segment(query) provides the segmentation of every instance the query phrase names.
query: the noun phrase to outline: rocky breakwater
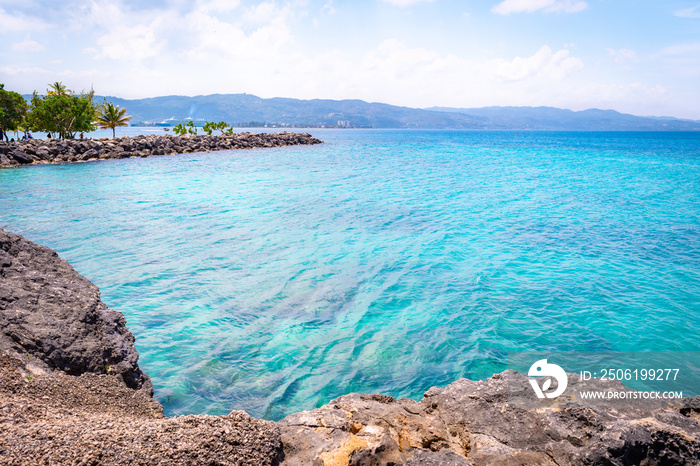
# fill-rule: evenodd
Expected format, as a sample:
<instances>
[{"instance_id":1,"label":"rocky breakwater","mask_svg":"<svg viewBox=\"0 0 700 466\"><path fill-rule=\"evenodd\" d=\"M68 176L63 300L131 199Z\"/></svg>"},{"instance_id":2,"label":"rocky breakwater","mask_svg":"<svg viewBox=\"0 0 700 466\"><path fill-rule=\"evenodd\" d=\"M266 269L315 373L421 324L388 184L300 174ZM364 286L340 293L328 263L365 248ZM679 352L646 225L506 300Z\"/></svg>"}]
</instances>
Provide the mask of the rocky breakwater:
<instances>
[{"instance_id":1,"label":"rocky breakwater","mask_svg":"<svg viewBox=\"0 0 700 466\"><path fill-rule=\"evenodd\" d=\"M321 466L378 465L700 465L700 399L683 399L682 407L641 405L611 406L563 396L542 407L513 403L513 386L530 394L527 376L509 370L483 381L459 380L443 388L431 388L420 402L381 395L348 394L318 409L293 414L277 423L255 419L238 410L226 416L191 415L165 419L159 404L153 399L150 379L140 370L133 335L126 329L124 316L101 303L98 289L75 271L53 251L0 229L0 464L203 464L260 465L273 464ZM570 373L568 383L589 390L627 390L621 385L603 385L598 380L582 381Z\"/></svg>"},{"instance_id":2,"label":"rocky breakwater","mask_svg":"<svg viewBox=\"0 0 700 466\"><path fill-rule=\"evenodd\" d=\"M205 135L193 136L151 135L110 139L62 140L53 139L45 140L32 139L23 141L0 142L0 167L14 167L27 164L71 162L134 157L146 157L154 155L170 155L186 153L241 149L279 147L283 146L317 144L323 142L306 133L281 133L239 133L231 135Z\"/></svg>"}]
</instances>

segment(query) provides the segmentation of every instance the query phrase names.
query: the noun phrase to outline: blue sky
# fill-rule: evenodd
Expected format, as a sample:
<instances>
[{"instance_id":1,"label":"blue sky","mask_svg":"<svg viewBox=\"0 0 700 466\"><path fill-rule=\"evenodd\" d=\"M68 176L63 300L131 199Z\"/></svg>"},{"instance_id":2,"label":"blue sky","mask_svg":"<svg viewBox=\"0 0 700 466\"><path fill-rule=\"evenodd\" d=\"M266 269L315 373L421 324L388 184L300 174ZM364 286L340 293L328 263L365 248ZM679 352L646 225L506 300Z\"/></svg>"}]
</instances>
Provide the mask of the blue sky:
<instances>
[{"instance_id":1,"label":"blue sky","mask_svg":"<svg viewBox=\"0 0 700 466\"><path fill-rule=\"evenodd\" d=\"M700 120L700 0L461 0L282 0L256 1L238 0L138 1L130 0L56 1L25 0L21 2L0 0L0 83L21 93L44 92L49 82L60 81L75 90L94 88L97 94L133 98L175 94L248 93L264 97L357 99L416 107L476 107L496 105L547 105L578 110L595 107L642 115L667 115Z\"/></svg>"}]
</instances>

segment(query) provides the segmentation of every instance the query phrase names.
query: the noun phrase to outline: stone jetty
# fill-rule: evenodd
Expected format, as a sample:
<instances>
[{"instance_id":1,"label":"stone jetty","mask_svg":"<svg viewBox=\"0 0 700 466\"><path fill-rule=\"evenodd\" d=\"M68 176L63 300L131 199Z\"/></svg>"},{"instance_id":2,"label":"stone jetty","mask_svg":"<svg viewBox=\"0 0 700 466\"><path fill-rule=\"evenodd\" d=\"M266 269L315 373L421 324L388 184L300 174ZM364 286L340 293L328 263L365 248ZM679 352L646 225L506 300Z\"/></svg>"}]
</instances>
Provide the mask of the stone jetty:
<instances>
[{"instance_id":1,"label":"stone jetty","mask_svg":"<svg viewBox=\"0 0 700 466\"><path fill-rule=\"evenodd\" d=\"M306 133L250 133L246 132L229 135L187 135L183 136L163 135L152 135L106 139L73 139L65 140L51 139L45 140L31 139L22 141L0 142L0 168L15 167L30 164L78 162L102 159L113 159L133 157L146 157L156 155L172 155L176 154L240 149L265 148L298 145L319 144L323 142Z\"/></svg>"}]
</instances>

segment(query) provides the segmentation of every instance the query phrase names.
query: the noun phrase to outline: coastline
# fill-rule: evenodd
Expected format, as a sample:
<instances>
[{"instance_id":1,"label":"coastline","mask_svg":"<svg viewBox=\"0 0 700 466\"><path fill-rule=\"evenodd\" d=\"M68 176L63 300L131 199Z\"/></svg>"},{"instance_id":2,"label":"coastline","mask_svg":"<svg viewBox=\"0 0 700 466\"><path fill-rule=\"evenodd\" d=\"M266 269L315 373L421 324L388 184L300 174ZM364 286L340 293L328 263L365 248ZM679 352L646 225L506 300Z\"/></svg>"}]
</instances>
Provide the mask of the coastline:
<instances>
[{"instance_id":1,"label":"coastline","mask_svg":"<svg viewBox=\"0 0 700 466\"><path fill-rule=\"evenodd\" d=\"M187 135L183 136L159 135L126 136L112 139L69 139L65 140L51 139L44 140L36 139L9 142L0 140L0 168L10 168L24 165L77 162L135 157L147 157L157 155L171 155L187 153L243 149L280 147L284 146L320 144L323 142L306 133L251 133L245 132L228 135Z\"/></svg>"},{"instance_id":2,"label":"coastline","mask_svg":"<svg viewBox=\"0 0 700 466\"><path fill-rule=\"evenodd\" d=\"M508 379L515 379L526 388L526 376L509 370L482 381L461 379L443 388L432 387L420 402L381 395L349 394L336 399L320 408L293 414L277 423L255 419L238 410L226 416L192 415L165 418L159 403L152 398L151 382L138 366L134 340L121 313L108 308L100 299L99 290L53 251L0 228L0 458L7 464L67 463L86 462L92 464L184 464L392 465L583 464L693 464L700 455L700 399L687 400L688 408L659 407L607 408L566 397L537 410L508 403ZM574 374L569 375L570 383L578 383Z\"/></svg>"}]
</instances>

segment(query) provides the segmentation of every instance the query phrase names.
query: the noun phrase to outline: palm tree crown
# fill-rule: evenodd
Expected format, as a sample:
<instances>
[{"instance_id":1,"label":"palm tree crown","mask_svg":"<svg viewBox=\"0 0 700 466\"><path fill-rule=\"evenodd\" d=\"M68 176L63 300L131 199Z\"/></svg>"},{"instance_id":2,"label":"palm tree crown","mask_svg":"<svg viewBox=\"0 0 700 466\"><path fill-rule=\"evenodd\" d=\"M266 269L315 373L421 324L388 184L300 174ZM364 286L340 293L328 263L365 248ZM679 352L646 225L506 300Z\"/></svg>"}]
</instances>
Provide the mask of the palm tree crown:
<instances>
[{"instance_id":1,"label":"palm tree crown","mask_svg":"<svg viewBox=\"0 0 700 466\"><path fill-rule=\"evenodd\" d=\"M49 84L48 95L67 95L69 91L67 89L65 85L61 82L54 82L53 84Z\"/></svg>"},{"instance_id":2,"label":"palm tree crown","mask_svg":"<svg viewBox=\"0 0 700 466\"><path fill-rule=\"evenodd\" d=\"M101 108L96 123L99 127L104 129L111 128L113 131L113 139L116 135L115 127L119 126L128 126L128 123L131 117L126 115L126 109L115 106L111 103L105 103Z\"/></svg>"}]
</instances>

